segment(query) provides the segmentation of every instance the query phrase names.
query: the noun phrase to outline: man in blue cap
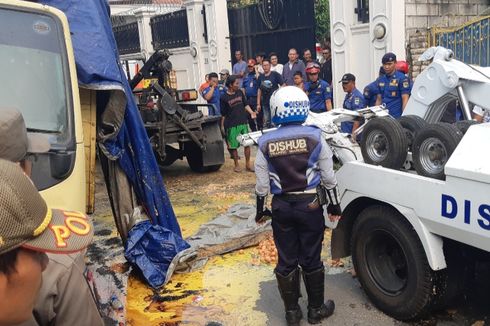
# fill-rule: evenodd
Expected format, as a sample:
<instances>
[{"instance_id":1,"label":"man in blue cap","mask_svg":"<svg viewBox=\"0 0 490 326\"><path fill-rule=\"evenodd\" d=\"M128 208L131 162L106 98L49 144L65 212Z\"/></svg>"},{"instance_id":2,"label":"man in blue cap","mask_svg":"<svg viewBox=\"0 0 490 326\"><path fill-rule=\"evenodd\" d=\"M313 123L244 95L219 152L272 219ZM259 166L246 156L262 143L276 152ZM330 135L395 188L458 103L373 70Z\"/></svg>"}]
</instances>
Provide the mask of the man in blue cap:
<instances>
[{"instance_id":1,"label":"man in blue cap","mask_svg":"<svg viewBox=\"0 0 490 326\"><path fill-rule=\"evenodd\" d=\"M385 76L378 78L378 88L379 92L377 96L376 105L380 105L381 103L385 103L389 111L390 115L396 118L400 117L408 101L411 89L408 77L396 70L396 55L391 52L384 54L382 60L383 68L385 72Z\"/></svg>"},{"instance_id":2,"label":"man in blue cap","mask_svg":"<svg viewBox=\"0 0 490 326\"><path fill-rule=\"evenodd\" d=\"M343 90L346 94L343 104L343 108L354 111L358 110L365 107L364 97L362 93L356 88L355 81L356 79L354 75L350 73L343 74L341 81ZM352 140L355 140L353 133L359 126L361 124L357 121L353 122L341 122L341 131L344 133L352 134Z\"/></svg>"}]
</instances>

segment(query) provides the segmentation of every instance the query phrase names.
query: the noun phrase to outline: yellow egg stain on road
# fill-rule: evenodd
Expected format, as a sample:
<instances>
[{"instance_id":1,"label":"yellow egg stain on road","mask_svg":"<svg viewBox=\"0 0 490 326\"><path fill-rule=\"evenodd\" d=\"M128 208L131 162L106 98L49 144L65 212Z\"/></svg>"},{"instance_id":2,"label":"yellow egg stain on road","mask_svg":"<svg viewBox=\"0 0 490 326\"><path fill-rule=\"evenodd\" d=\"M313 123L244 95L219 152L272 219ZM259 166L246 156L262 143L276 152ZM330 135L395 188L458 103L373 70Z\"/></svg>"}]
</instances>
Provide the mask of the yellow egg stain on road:
<instances>
[{"instance_id":1,"label":"yellow egg stain on road","mask_svg":"<svg viewBox=\"0 0 490 326\"><path fill-rule=\"evenodd\" d=\"M252 266L250 262L252 250L244 250L243 253L238 252L212 258L202 270L184 274L174 274L169 284L162 290L155 294L152 290L133 277L131 277L128 285L127 308L127 317L128 325L171 325L182 323L189 325L204 325L209 322L216 322L226 325L264 325L268 321L265 313L254 310L256 302L259 297L260 282L274 279L272 265ZM247 278L243 276L246 270Z\"/></svg>"},{"instance_id":2,"label":"yellow egg stain on road","mask_svg":"<svg viewBox=\"0 0 490 326\"><path fill-rule=\"evenodd\" d=\"M274 280L273 265L266 264L252 265L253 257L257 253L254 247L210 258L203 269L188 273L173 275L170 282L162 289L155 292L134 275L129 278L127 292L127 325L205 325L211 321L225 325L266 325L268 315L254 308L259 297L260 282ZM194 235L201 225L209 221L236 203L254 203L253 187L255 179L253 174L233 174L231 165L225 171L204 175L179 176L175 178L169 177L166 181L168 192L184 238ZM242 177L238 181L236 177Z\"/></svg>"}]
</instances>

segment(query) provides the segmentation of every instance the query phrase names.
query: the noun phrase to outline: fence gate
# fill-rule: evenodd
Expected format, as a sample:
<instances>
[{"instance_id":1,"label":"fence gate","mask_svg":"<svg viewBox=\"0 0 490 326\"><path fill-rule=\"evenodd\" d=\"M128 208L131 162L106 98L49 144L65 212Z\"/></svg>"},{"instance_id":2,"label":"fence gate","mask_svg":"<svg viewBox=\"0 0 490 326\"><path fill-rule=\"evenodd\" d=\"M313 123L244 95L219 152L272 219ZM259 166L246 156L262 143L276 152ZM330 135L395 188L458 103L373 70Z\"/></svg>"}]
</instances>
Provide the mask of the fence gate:
<instances>
[{"instance_id":1,"label":"fence gate","mask_svg":"<svg viewBox=\"0 0 490 326\"><path fill-rule=\"evenodd\" d=\"M155 50L157 50L165 48L170 49L189 46L189 36L186 9L181 10L162 15L159 15L151 18L150 22L152 34L153 46Z\"/></svg>"},{"instance_id":2,"label":"fence gate","mask_svg":"<svg viewBox=\"0 0 490 326\"><path fill-rule=\"evenodd\" d=\"M490 16L486 16L476 21L471 22L459 27L452 29L435 29L431 30L430 39L432 45L439 45L450 49L454 52L455 58L469 64L473 64L485 67L490 65Z\"/></svg>"},{"instance_id":3,"label":"fence gate","mask_svg":"<svg viewBox=\"0 0 490 326\"><path fill-rule=\"evenodd\" d=\"M138 29L138 22L132 22L126 24L113 27L113 31L117 46L120 54L122 55L126 54L137 53L141 51L140 44Z\"/></svg>"},{"instance_id":4,"label":"fence gate","mask_svg":"<svg viewBox=\"0 0 490 326\"><path fill-rule=\"evenodd\" d=\"M228 13L232 58L234 58L234 50L241 50L246 58L254 57L257 52L264 51L267 55L271 52L275 52L278 54L280 63L284 63L288 61L288 50L293 47L297 49L300 55L302 55L301 51L305 48L309 48L315 57L315 27L314 0L259 0L258 4L240 8L229 8Z\"/></svg>"}]
</instances>

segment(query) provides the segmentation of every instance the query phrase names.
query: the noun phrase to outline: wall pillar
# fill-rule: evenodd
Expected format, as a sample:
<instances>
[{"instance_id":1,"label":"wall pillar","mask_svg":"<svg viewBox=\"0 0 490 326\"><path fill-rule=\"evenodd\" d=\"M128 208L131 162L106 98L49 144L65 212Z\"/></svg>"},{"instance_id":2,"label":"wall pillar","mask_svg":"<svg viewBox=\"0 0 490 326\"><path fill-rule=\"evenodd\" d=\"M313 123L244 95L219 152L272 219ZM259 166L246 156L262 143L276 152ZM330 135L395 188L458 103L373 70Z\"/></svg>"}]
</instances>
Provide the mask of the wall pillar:
<instances>
[{"instance_id":1,"label":"wall pillar","mask_svg":"<svg viewBox=\"0 0 490 326\"><path fill-rule=\"evenodd\" d=\"M405 60L405 13L404 0L369 0L369 23L363 23L358 21L355 9L357 5L357 1L330 1L330 10L332 41L331 43L332 51L334 102L334 107L342 107L344 93L341 86L338 82L344 73L353 73L356 77L356 87L362 91L365 86L377 78L382 56L387 52L394 52L399 60Z\"/></svg>"},{"instance_id":2,"label":"wall pillar","mask_svg":"<svg viewBox=\"0 0 490 326\"><path fill-rule=\"evenodd\" d=\"M223 68L231 69L230 46L227 7L226 0L184 0L184 5L187 12L189 35L190 50L192 57L192 69L188 72L193 74L192 79L194 80L195 88L199 87L200 83L204 82L204 77L207 73L214 72L218 73ZM204 24L206 21L206 28Z\"/></svg>"},{"instance_id":3,"label":"wall pillar","mask_svg":"<svg viewBox=\"0 0 490 326\"><path fill-rule=\"evenodd\" d=\"M150 22L151 17L155 15L156 10L153 8L144 7L135 11L134 14L137 20L141 52L147 60L154 52L152 41L152 36Z\"/></svg>"}]
</instances>

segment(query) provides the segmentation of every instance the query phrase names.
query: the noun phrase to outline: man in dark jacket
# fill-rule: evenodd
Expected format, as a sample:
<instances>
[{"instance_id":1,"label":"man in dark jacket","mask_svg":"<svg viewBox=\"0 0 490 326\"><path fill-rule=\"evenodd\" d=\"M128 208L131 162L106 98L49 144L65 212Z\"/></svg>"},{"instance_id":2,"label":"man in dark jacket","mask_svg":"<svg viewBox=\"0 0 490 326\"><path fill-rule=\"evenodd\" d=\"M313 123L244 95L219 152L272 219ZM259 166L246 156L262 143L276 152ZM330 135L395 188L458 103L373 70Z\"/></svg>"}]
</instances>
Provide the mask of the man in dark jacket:
<instances>
[{"instance_id":1,"label":"man in dark jacket","mask_svg":"<svg viewBox=\"0 0 490 326\"><path fill-rule=\"evenodd\" d=\"M291 48L288 54L289 62L284 65L283 72L282 76L285 84L289 86L294 85L294 76L295 72L299 71L303 74L303 79L306 80L305 65L302 61L298 59L298 53L295 48Z\"/></svg>"}]
</instances>

